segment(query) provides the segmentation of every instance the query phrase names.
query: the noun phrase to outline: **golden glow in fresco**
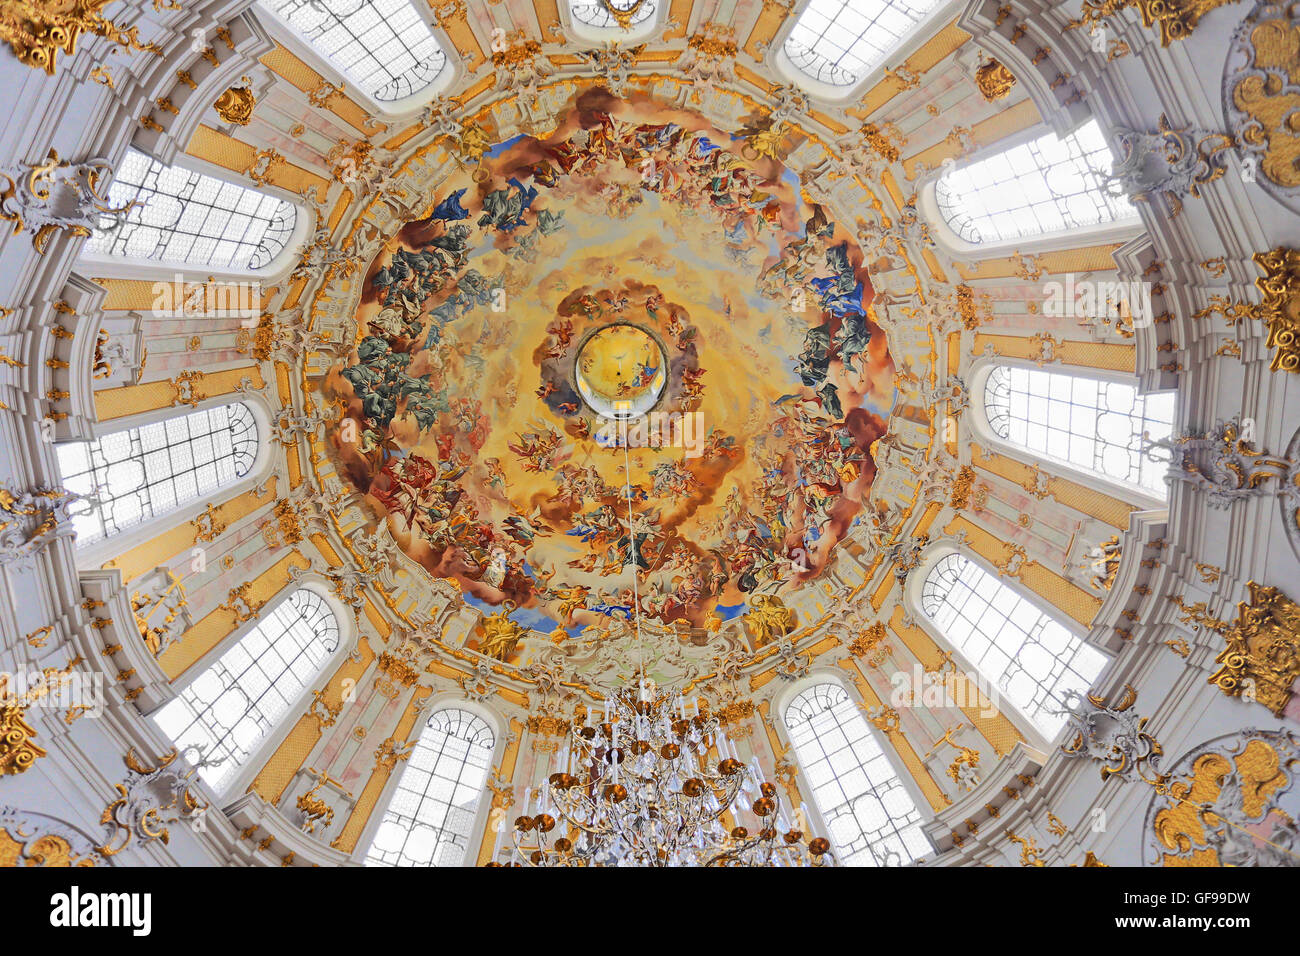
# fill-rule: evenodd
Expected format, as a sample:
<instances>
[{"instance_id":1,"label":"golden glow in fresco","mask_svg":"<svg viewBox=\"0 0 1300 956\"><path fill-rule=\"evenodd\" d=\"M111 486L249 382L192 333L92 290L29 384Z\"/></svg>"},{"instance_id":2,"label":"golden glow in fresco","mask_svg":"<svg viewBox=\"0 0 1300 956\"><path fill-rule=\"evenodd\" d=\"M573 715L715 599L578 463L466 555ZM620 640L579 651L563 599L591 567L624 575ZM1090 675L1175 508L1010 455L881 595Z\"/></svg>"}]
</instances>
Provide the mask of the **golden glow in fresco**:
<instances>
[{"instance_id":1,"label":"golden glow in fresco","mask_svg":"<svg viewBox=\"0 0 1300 956\"><path fill-rule=\"evenodd\" d=\"M643 98L619 99L602 89L579 94L550 137L500 143L479 166L449 179L376 259L365 279L354 352L326 378L326 396L343 400L359 441L331 438L339 469L384 519L401 547L433 576L456 578L470 601L486 609L506 605L517 622L545 633L562 627L574 633L609 616L628 616L632 602L629 564L637 564L642 612L665 623L701 628L714 611L723 618L821 573L861 513L877 469L870 453L893 403L894 369L883 334L866 312L873 296L863 257L849 230L800 197L796 177L773 159L742 157L743 142L697 115ZM627 401L635 414L622 433L596 413ZM630 457L634 516L629 528L624 465Z\"/></svg>"}]
</instances>

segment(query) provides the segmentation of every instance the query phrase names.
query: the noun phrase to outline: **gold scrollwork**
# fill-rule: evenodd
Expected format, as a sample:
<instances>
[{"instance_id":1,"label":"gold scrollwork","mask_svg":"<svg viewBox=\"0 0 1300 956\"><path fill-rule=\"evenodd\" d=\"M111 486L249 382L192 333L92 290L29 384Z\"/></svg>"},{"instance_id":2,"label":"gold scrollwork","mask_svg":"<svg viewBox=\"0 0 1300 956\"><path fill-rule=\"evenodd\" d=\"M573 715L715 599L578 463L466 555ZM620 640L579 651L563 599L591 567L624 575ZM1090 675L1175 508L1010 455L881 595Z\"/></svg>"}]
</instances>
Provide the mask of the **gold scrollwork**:
<instances>
[{"instance_id":1,"label":"gold scrollwork","mask_svg":"<svg viewBox=\"0 0 1300 956\"><path fill-rule=\"evenodd\" d=\"M155 43L140 43L138 27L123 29L100 12L114 0L78 0L74 2L53 3L46 0L0 0L0 39L9 44L17 59L28 66L54 75L58 54L75 55L77 43L83 33L101 37L124 48L163 56L163 49Z\"/></svg>"},{"instance_id":2,"label":"gold scrollwork","mask_svg":"<svg viewBox=\"0 0 1300 956\"><path fill-rule=\"evenodd\" d=\"M981 64L975 72L975 82L984 98L990 102L1005 97L1016 83L1016 78L1000 61L991 58Z\"/></svg>"},{"instance_id":3,"label":"gold scrollwork","mask_svg":"<svg viewBox=\"0 0 1300 956\"><path fill-rule=\"evenodd\" d=\"M1276 350L1270 365L1273 371L1300 372L1300 250L1278 247L1266 252L1254 254L1253 261L1265 273L1255 281L1263 297L1258 313L1267 326L1269 332L1267 346Z\"/></svg>"}]
</instances>

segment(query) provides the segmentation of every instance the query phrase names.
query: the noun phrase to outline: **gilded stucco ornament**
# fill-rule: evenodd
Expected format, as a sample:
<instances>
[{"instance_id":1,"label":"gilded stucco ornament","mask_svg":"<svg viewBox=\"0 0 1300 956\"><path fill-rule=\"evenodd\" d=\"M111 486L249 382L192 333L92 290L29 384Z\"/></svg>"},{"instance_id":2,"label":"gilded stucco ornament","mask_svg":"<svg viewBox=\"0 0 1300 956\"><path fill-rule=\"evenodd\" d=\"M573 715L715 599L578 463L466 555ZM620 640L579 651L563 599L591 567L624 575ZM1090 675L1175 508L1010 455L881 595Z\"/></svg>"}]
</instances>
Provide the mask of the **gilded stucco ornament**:
<instances>
[{"instance_id":1,"label":"gilded stucco ornament","mask_svg":"<svg viewBox=\"0 0 1300 956\"><path fill-rule=\"evenodd\" d=\"M1300 768L1300 741L1293 732L1244 729L1192 747L1171 769L1167 786L1157 789L1146 815L1145 865L1178 866L1295 866L1300 863L1299 791L1294 784Z\"/></svg>"},{"instance_id":2,"label":"gilded stucco ornament","mask_svg":"<svg viewBox=\"0 0 1300 956\"><path fill-rule=\"evenodd\" d=\"M1005 65L996 59L990 58L982 63L975 71L975 82L981 93L987 101L992 102L1007 96L1016 82L1016 78Z\"/></svg>"},{"instance_id":3,"label":"gilded stucco ornament","mask_svg":"<svg viewBox=\"0 0 1300 956\"><path fill-rule=\"evenodd\" d=\"M509 618L509 613L514 610L513 602L506 601L503 612L484 617L481 622L482 636L479 640L478 649L479 653L502 662L507 661L520 640L528 635L528 630Z\"/></svg>"},{"instance_id":4,"label":"gilded stucco ornament","mask_svg":"<svg viewBox=\"0 0 1300 956\"><path fill-rule=\"evenodd\" d=\"M0 487L0 566L26 559L56 538L75 534L70 515L70 508L76 502L82 500L80 496L58 489L14 493Z\"/></svg>"},{"instance_id":5,"label":"gilded stucco ornament","mask_svg":"<svg viewBox=\"0 0 1300 956\"><path fill-rule=\"evenodd\" d=\"M31 234L34 248L43 255L52 236L60 231L72 236L87 238L94 229L111 229L119 225L135 203L115 208L109 204L106 192L113 170L107 160L94 159L74 164L60 158L57 151L51 147L45 161L37 163L21 163L0 171L0 219L11 223L15 235L24 230Z\"/></svg>"},{"instance_id":6,"label":"gilded stucco ornament","mask_svg":"<svg viewBox=\"0 0 1300 956\"><path fill-rule=\"evenodd\" d=\"M29 769L37 759L46 755L46 751L32 742L36 732L26 720L23 702L8 696L6 684L0 684L0 777L22 773Z\"/></svg>"},{"instance_id":7,"label":"gilded stucco ornament","mask_svg":"<svg viewBox=\"0 0 1300 956\"><path fill-rule=\"evenodd\" d=\"M1281 717L1291 699L1291 687L1300 675L1300 607L1275 587L1267 587L1248 582L1250 600L1239 603L1236 621L1228 622L1209 615L1200 604L1184 607L1187 623L1220 633L1227 647L1214 659L1220 668L1208 679L1227 695L1256 701L1266 707L1276 716Z\"/></svg>"},{"instance_id":8,"label":"gilded stucco ornament","mask_svg":"<svg viewBox=\"0 0 1300 956\"><path fill-rule=\"evenodd\" d=\"M173 767L180 755L175 748L160 757L154 767L144 764L132 747L123 759L129 772L125 781L116 785L117 799L109 803L102 812L100 821L107 829L107 838L96 850L105 856L113 856L125 849L136 839L143 845L159 840L165 844L170 842L170 826L182 821L190 821L205 814L208 808L191 790L195 783L198 766L189 766L183 759L178 766Z\"/></svg>"},{"instance_id":9,"label":"gilded stucco ornament","mask_svg":"<svg viewBox=\"0 0 1300 956\"><path fill-rule=\"evenodd\" d=\"M1264 275L1256 279L1256 285L1262 295L1260 314L1269 331L1267 346L1275 350L1269 368L1274 371L1300 372L1300 250L1278 247L1266 252L1254 254L1253 259ZM1300 163L1300 152L1295 160ZM1300 97L1296 106L1300 110Z\"/></svg>"},{"instance_id":10,"label":"gilded stucco ornament","mask_svg":"<svg viewBox=\"0 0 1300 956\"><path fill-rule=\"evenodd\" d=\"M1225 508L1238 501L1256 497L1276 497L1284 507L1300 508L1300 462L1258 450L1244 437L1241 424L1235 419L1219 423L1207 432L1146 443L1150 450L1164 450L1170 453L1172 460L1169 474L1172 479L1192 484L1208 493L1210 507Z\"/></svg>"},{"instance_id":11,"label":"gilded stucco ornament","mask_svg":"<svg viewBox=\"0 0 1300 956\"><path fill-rule=\"evenodd\" d=\"M1137 9L1146 27L1159 26L1162 45L1168 47L1172 42L1189 37L1203 16L1213 10L1236 0L1084 0L1079 17L1071 20L1066 27L1066 31L1086 26L1088 33L1102 25L1107 18L1114 16L1124 9Z\"/></svg>"},{"instance_id":12,"label":"gilded stucco ornament","mask_svg":"<svg viewBox=\"0 0 1300 956\"><path fill-rule=\"evenodd\" d=\"M100 12L115 0L0 0L0 39L9 44L16 58L30 67L42 70L52 76L55 71L59 53L73 57L79 39L83 33L101 37L121 47L162 56L163 49L154 43L141 44L136 26L123 29Z\"/></svg>"},{"instance_id":13,"label":"gilded stucco ornament","mask_svg":"<svg viewBox=\"0 0 1300 956\"><path fill-rule=\"evenodd\" d=\"M1101 764L1100 771L1103 781L1112 777L1128 781L1137 777L1157 785L1163 778L1158 775L1151 777L1146 776L1147 768L1157 773L1162 750L1157 740L1144 730L1148 718L1138 716L1132 709L1137 699L1137 691L1130 685L1125 685L1123 697L1111 706L1104 697L1070 691L1065 694L1067 729L1070 735L1060 752L1071 758L1090 759Z\"/></svg>"},{"instance_id":14,"label":"gilded stucco ornament","mask_svg":"<svg viewBox=\"0 0 1300 956\"><path fill-rule=\"evenodd\" d=\"M244 86L230 87L214 102L214 108L224 121L239 126L246 126L251 120L257 100L251 88L251 83L246 82Z\"/></svg>"},{"instance_id":15,"label":"gilded stucco ornament","mask_svg":"<svg viewBox=\"0 0 1300 956\"><path fill-rule=\"evenodd\" d=\"M93 867L107 862L96 850L94 842L89 836L63 821L40 813L18 810L12 807L0 806L0 868L19 867Z\"/></svg>"},{"instance_id":16,"label":"gilded stucco ornament","mask_svg":"<svg viewBox=\"0 0 1300 956\"><path fill-rule=\"evenodd\" d=\"M1113 131L1116 160L1110 173L1102 176L1107 190L1114 196L1125 196L1134 201L1149 202L1154 195L1165 195L1173 205L1175 216L1181 209L1183 196L1188 195L1199 198L1201 188L1220 179L1226 171L1225 152L1236 144L1234 136L1189 127L1175 128L1163 113L1154 132L1118 126Z\"/></svg>"},{"instance_id":17,"label":"gilded stucco ornament","mask_svg":"<svg viewBox=\"0 0 1300 956\"><path fill-rule=\"evenodd\" d=\"M1300 30L1300 14L1294 4L1258 3L1238 26L1229 49L1222 86L1224 113L1240 147L1244 176L1286 207L1300 213Z\"/></svg>"}]
</instances>

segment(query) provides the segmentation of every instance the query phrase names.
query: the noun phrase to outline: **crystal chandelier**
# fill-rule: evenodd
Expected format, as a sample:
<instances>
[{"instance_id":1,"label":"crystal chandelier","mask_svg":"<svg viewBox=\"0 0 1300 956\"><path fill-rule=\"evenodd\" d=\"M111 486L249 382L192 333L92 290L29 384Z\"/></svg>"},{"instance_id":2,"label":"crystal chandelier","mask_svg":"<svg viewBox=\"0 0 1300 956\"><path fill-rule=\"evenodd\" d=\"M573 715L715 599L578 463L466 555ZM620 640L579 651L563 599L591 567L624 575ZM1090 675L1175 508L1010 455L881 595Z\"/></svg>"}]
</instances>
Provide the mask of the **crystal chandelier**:
<instances>
[{"instance_id":1,"label":"crystal chandelier","mask_svg":"<svg viewBox=\"0 0 1300 956\"><path fill-rule=\"evenodd\" d=\"M756 758L746 767L725 734L720 718L707 712L707 703L675 694L658 694L654 682L646 677L641 621L630 454L625 445L624 458L632 613L640 652L639 681L605 698L603 720L594 721L589 713L571 723L565 745L558 751L555 770L532 798L526 796L523 815L513 825L514 866L837 866L829 841L821 836L807 840L782 807L775 784L764 780ZM741 822L745 812L753 816L753 830ZM728 831L723 819L730 814L732 825Z\"/></svg>"},{"instance_id":2,"label":"crystal chandelier","mask_svg":"<svg viewBox=\"0 0 1300 956\"><path fill-rule=\"evenodd\" d=\"M806 841L782 807L775 785L763 779L756 759L749 767L739 760L717 717L707 713L707 705L668 695L657 696L652 682L642 679L639 687L628 687L606 699L603 720L575 722L545 786L525 805L526 815L518 817L512 827L516 866L836 866L829 842L820 836ZM740 824L744 812L755 818L752 828ZM728 831L722 819L729 812L735 824Z\"/></svg>"}]
</instances>

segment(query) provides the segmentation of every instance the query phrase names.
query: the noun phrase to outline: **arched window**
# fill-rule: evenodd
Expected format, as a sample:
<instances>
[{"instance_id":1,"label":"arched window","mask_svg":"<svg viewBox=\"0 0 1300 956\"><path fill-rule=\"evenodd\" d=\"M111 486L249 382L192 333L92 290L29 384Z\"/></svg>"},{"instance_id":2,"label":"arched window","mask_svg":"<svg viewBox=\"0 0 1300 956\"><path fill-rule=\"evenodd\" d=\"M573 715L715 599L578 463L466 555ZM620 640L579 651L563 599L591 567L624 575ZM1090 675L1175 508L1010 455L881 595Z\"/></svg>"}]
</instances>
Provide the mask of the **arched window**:
<instances>
[{"instance_id":1,"label":"arched window","mask_svg":"<svg viewBox=\"0 0 1300 956\"><path fill-rule=\"evenodd\" d=\"M1021 446L1035 454L1122 482L1164 499L1168 493L1164 480L1170 462L1167 450L1149 448L1150 440L1167 439L1173 432L1174 393L1168 392L1141 396L1133 385L1061 373L998 365L991 371L985 384L984 407L990 429L1002 439Z\"/></svg>"},{"instance_id":2,"label":"arched window","mask_svg":"<svg viewBox=\"0 0 1300 956\"><path fill-rule=\"evenodd\" d=\"M409 866L457 866L463 863L472 834L475 816L486 782L495 743L494 734L484 719L460 708L434 711L411 753L366 858L366 865Z\"/></svg>"},{"instance_id":3,"label":"arched window","mask_svg":"<svg viewBox=\"0 0 1300 956\"><path fill-rule=\"evenodd\" d=\"M251 410L241 402L194 412L186 415L105 435L92 441L63 443L56 446L63 488L85 498L74 503L71 514L79 548L169 512L228 486L249 473L258 455L258 430Z\"/></svg>"},{"instance_id":4,"label":"arched window","mask_svg":"<svg viewBox=\"0 0 1300 956\"><path fill-rule=\"evenodd\" d=\"M381 102L394 101L421 92L433 83L446 66L447 58L428 25L421 17L410 0L259 0L261 6L281 18L365 93Z\"/></svg>"},{"instance_id":5,"label":"arched window","mask_svg":"<svg viewBox=\"0 0 1300 956\"><path fill-rule=\"evenodd\" d=\"M953 553L936 562L923 583L922 607L948 642L965 656L984 680L992 684L1050 740L1064 723L1064 693L1070 690L1086 692L1106 664L1106 658L999 579L963 555Z\"/></svg>"},{"instance_id":6,"label":"arched window","mask_svg":"<svg viewBox=\"0 0 1300 956\"><path fill-rule=\"evenodd\" d=\"M604 29L629 29L642 24L654 16L657 8L655 0L570 0L570 11L575 20L588 26Z\"/></svg>"},{"instance_id":7,"label":"arched window","mask_svg":"<svg viewBox=\"0 0 1300 956\"><path fill-rule=\"evenodd\" d=\"M177 166L167 167L136 150L129 149L109 188L109 203L116 208L134 203L123 219L94 230L84 248L91 253L185 265L209 266L220 269L253 270L268 267L285 248L293 233L298 211L292 203L204 174Z\"/></svg>"},{"instance_id":8,"label":"arched window","mask_svg":"<svg viewBox=\"0 0 1300 956\"><path fill-rule=\"evenodd\" d=\"M219 793L317 676L340 643L337 619L322 597L314 591L301 589L294 592L174 698L153 716L158 725L182 750L196 748L197 754L186 755L200 765L200 776Z\"/></svg>"},{"instance_id":9,"label":"arched window","mask_svg":"<svg viewBox=\"0 0 1300 956\"><path fill-rule=\"evenodd\" d=\"M840 862L852 865L904 865L933 849L920 829L921 814L888 761L861 711L838 683L828 682L815 685L799 694L785 709L784 719L805 779L812 785L811 797L820 811Z\"/></svg>"},{"instance_id":10,"label":"arched window","mask_svg":"<svg viewBox=\"0 0 1300 956\"><path fill-rule=\"evenodd\" d=\"M847 87L854 85L898 48L906 36L941 0L812 0L793 26L784 46L787 56L803 72L814 79L832 86Z\"/></svg>"},{"instance_id":11,"label":"arched window","mask_svg":"<svg viewBox=\"0 0 1300 956\"><path fill-rule=\"evenodd\" d=\"M961 239L971 243L985 243L1049 234L1075 228L1137 218L1137 211L1126 197L1113 195L1105 188L1101 175L1110 173L1113 155L1095 119L1063 139L1051 133L976 162L954 168L936 183L936 201L947 224Z\"/></svg>"}]
</instances>

